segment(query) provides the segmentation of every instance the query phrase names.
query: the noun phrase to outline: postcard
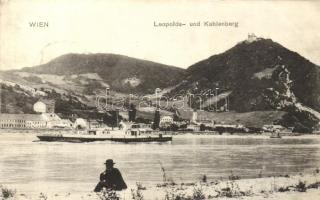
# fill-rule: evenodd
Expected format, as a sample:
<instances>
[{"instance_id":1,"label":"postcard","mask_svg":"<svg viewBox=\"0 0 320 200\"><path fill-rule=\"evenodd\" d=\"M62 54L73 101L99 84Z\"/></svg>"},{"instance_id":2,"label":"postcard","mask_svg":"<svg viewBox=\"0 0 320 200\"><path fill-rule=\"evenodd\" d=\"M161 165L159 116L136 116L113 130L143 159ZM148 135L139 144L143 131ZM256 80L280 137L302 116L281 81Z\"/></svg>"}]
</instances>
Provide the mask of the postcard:
<instances>
[{"instance_id":1,"label":"postcard","mask_svg":"<svg viewBox=\"0 0 320 200\"><path fill-rule=\"evenodd\" d=\"M28 0L0 0L0 199L31 200L204 200L236 199L253 200L282 199L287 200L320 198L320 2L311 0L170 0L154 1L140 0L105 1L99 0Z\"/></svg>"}]
</instances>

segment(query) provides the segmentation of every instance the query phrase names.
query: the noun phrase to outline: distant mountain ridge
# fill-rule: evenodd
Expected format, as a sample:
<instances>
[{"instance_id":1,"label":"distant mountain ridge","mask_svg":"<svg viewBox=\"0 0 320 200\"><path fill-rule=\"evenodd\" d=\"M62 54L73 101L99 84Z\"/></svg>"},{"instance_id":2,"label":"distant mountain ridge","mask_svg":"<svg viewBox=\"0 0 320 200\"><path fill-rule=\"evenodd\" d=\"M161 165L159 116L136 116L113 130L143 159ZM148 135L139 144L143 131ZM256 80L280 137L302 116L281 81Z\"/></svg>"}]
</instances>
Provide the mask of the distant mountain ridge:
<instances>
[{"instance_id":1,"label":"distant mountain ridge","mask_svg":"<svg viewBox=\"0 0 320 200\"><path fill-rule=\"evenodd\" d=\"M320 114L320 67L296 53L269 39L253 37L239 43L223 53L209 57L192 65L188 69L184 69L120 55L110 54L69 54L63 55L43 65L0 73L0 78L6 81L17 83L23 88L34 88L37 92L49 90L48 95L60 93L62 97L75 99L71 102L79 102L79 107L88 106L93 108L96 96L105 94L105 88L110 86L114 98L118 100L133 93L144 94L153 94L156 88L166 89L161 92L169 96L169 100L175 101L177 96L189 94L199 95L206 94L211 90L211 94L219 96L202 96L201 102L196 98L188 103L192 108L199 109L200 102L207 111L218 110L229 110L235 113L253 113L258 112L272 123L278 123L290 127L294 127L299 131L310 132L319 124ZM275 111L275 115L271 117L266 111ZM66 110L63 106L61 110ZM239 119L243 116L239 114ZM172 109L167 111L176 111Z\"/></svg>"},{"instance_id":2,"label":"distant mountain ridge","mask_svg":"<svg viewBox=\"0 0 320 200\"><path fill-rule=\"evenodd\" d=\"M100 53L96 54L67 54L56 58L45 64L37 66L25 68L18 71L40 74L71 75L75 75L91 73L96 73L114 90L121 92L153 93L156 88L164 88L176 85L183 79L185 70L180 68L157 63L115 54L103 54Z\"/></svg>"},{"instance_id":3,"label":"distant mountain ridge","mask_svg":"<svg viewBox=\"0 0 320 200\"><path fill-rule=\"evenodd\" d=\"M243 41L221 54L215 55L196 63L188 68L186 74L186 79L177 87L168 94L171 96L178 94L205 94L209 91L214 94L218 94L218 98L211 96L211 100L219 100L204 109L213 110L208 107L216 109L224 108L238 112L279 110L289 112L280 123L288 126L299 127L296 129L308 132L319 123L320 109L320 67L314 64L297 53L289 50L281 45L269 39L257 38L248 38L248 40ZM206 103L206 96L202 96L202 100L194 99L191 106L194 108L199 109L200 104Z\"/></svg>"},{"instance_id":4,"label":"distant mountain ridge","mask_svg":"<svg viewBox=\"0 0 320 200\"><path fill-rule=\"evenodd\" d=\"M172 93L177 93L181 91L191 91L192 93L199 94L205 90L219 88L217 92L232 91L230 95L231 109L243 112L247 111L256 110L272 109L275 107L266 101L270 89L277 88L280 81L278 76L282 68L287 71L290 81L290 89L293 93L299 102L311 107L320 112L320 67L307 60L295 52L289 50L270 39L260 39L250 42L247 41L241 42L232 48L221 54L212 56L193 65L187 69L187 79Z\"/></svg>"}]
</instances>

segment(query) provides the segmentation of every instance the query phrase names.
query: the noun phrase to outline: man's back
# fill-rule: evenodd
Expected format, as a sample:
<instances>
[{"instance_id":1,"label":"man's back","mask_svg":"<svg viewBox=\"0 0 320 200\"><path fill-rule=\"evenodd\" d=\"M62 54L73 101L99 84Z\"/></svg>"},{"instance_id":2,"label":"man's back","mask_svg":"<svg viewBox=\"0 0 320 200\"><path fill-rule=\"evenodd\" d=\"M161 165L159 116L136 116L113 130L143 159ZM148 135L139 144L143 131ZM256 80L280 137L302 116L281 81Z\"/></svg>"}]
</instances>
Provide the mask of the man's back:
<instances>
[{"instance_id":1,"label":"man's back","mask_svg":"<svg viewBox=\"0 0 320 200\"><path fill-rule=\"evenodd\" d=\"M102 173L100 175L100 181L97 185L94 190L95 192L99 192L104 188L111 190L122 190L127 188L127 186L123 179L121 174L119 170L118 169L113 167L115 163L114 163L112 159L108 159L104 164L106 165L106 170Z\"/></svg>"},{"instance_id":2,"label":"man's back","mask_svg":"<svg viewBox=\"0 0 320 200\"><path fill-rule=\"evenodd\" d=\"M124 181L120 172L117 168L112 168L112 169L104 171L104 172L100 174L100 181L105 183L107 189L119 190L126 189L127 187L126 183Z\"/></svg>"}]
</instances>

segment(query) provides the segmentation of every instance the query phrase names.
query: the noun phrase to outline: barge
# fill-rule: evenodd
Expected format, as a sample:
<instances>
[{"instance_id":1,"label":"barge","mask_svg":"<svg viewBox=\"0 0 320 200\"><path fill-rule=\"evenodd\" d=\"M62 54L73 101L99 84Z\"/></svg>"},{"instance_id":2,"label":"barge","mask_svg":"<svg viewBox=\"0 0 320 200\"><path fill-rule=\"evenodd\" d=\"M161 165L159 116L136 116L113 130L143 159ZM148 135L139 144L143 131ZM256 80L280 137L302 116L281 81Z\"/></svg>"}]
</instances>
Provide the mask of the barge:
<instances>
[{"instance_id":1,"label":"barge","mask_svg":"<svg viewBox=\"0 0 320 200\"><path fill-rule=\"evenodd\" d=\"M40 135L36 136L41 140L39 141L54 142L61 142L82 143L86 142L107 141L120 142L127 143L131 143L152 142L167 142L172 141L172 137L170 136L162 136L162 133L157 136L122 136L124 137L118 136L104 136L78 135L80 136L75 135L71 135L53 134L43 134L45 135Z\"/></svg>"}]
</instances>

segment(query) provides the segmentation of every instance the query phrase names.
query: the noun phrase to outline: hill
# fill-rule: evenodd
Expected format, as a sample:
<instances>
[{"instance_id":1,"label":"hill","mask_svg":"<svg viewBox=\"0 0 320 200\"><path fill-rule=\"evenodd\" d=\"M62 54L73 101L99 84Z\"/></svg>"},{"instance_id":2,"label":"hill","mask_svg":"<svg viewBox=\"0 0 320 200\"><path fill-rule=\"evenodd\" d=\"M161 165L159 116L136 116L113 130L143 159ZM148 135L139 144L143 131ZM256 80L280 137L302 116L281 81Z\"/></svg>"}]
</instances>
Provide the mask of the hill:
<instances>
[{"instance_id":1,"label":"hill","mask_svg":"<svg viewBox=\"0 0 320 200\"><path fill-rule=\"evenodd\" d=\"M224 110L227 106L229 110L240 112L279 110L286 111L295 115L295 117L303 115L304 117L308 115L314 121L319 120L320 102L320 68L308 60L296 53L269 39L258 38L254 37L239 43L232 48L221 54L215 55L194 64L187 69L186 78L181 84L169 93L170 96L178 94L212 94L210 95L201 95L201 101L195 99L192 104L192 107L199 108L201 104L205 106L207 110ZM316 112L309 112L310 109ZM210 105L208 100L212 100Z\"/></svg>"},{"instance_id":2,"label":"hill","mask_svg":"<svg viewBox=\"0 0 320 200\"><path fill-rule=\"evenodd\" d=\"M183 102L187 99L179 99L187 94L194 94L188 101L187 108L191 107L208 111L224 111L231 110L232 115L237 116L240 121L246 118L250 119L246 124L262 125L256 122L260 120L270 123L279 123L287 127L294 127L298 131L310 132L318 123L320 119L320 67L296 53L269 39L258 38L251 36L247 40L240 42L225 52L205 59L190 66L187 70L148 61L112 54L69 54L63 55L43 65L4 72L0 73L0 80L6 85L12 85L16 84L21 88L6 89L6 93L24 91L31 91L33 97L41 95L53 97L60 103L60 113L70 114L76 110L95 109L97 97L105 95L105 87L112 87L108 97L117 107L126 106L128 98L139 106L139 95L147 95L151 98L142 100L146 104L155 107L155 98L154 92L157 87L163 89L161 95L169 95L169 105L175 104L179 101ZM10 105L6 107L13 112L24 112L30 110L29 106L23 111L19 110L20 101L18 96L10 97L3 96ZM146 114L143 109L136 107L143 118L151 116L149 110ZM231 115L220 114L221 120L231 122L227 120ZM23 101L31 105L36 99L27 99ZM175 108L169 107L166 111L175 112ZM69 106L65 102L76 105L75 107ZM270 116L269 111L276 111ZM208 112L210 116L216 112ZM238 116L234 113L243 113ZM129 95L134 93L138 95ZM138 99L132 99L133 96Z\"/></svg>"},{"instance_id":3,"label":"hill","mask_svg":"<svg viewBox=\"0 0 320 200\"><path fill-rule=\"evenodd\" d=\"M252 42L243 41L227 51L221 54L212 56L193 65L187 69L187 80L176 89L175 92L184 90L199 94L207 90L212 89L219 88L218 93L225 91L233 91L230 95L233 101L230 100L230 109L240 111L247 111L274 108L266 100L263 94L268 93L269 90L275 89L280 87L277 83L282 81L287 81L292 92L299 102L320 111L320 68L296 53L289 50L270 39L259 39ZM287 78L289 80L279 80ZM287 77L278 77L282 75Z\"/></svg>"},{"instance_id":4,"label":"hill","mask_svg":"<svg viewBox=\"0 0 320 200\"><path fill-rule=\"evenodd\" d=\"M45 64L37 66L24 68L18 72L26 72L34 74L45 74L62 76L71 79L80 75L89 75L92 82L88 84L89 90L92 88L102 87L106 85L110 86L112 90L127 93L141 93L145 94L149 93L153 93L156 88L164 88L176 85L181 81L184 75L184 69L139 59L137 59L125 56L112 54L67 54L56 58ZM100 79L106 84L102 85L94 81Z\"/></svg>"}]
</instances>

